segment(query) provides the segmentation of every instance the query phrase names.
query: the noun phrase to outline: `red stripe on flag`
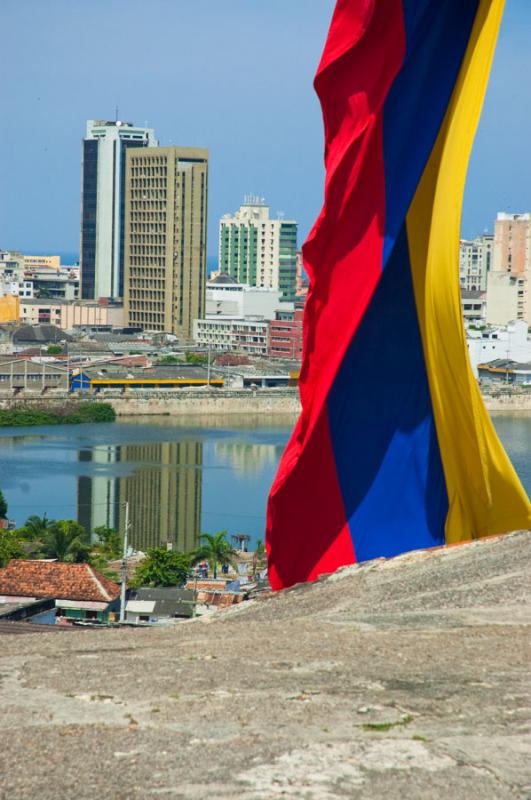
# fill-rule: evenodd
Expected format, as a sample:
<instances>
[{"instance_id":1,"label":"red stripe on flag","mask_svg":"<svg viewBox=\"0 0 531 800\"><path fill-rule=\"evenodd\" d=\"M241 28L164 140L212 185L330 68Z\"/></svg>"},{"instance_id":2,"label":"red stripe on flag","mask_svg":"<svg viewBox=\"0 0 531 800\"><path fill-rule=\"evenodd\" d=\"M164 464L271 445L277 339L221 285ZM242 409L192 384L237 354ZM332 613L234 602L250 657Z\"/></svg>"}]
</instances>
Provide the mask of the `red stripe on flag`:
<instances>
[{"instance_id":1,"label":"red stripe on flag","mask_svg":"<svg viewBox=\"0 0 531 800\"><path fill-rule=\"evenodd\" d=\"M382 273L382 259L385 218L385 172L383 154L383 103L402 64L405 51L405 35L401 0L339 0L314 85L322 104L325 132L325 204L303 249L306 269L311 280L305 315L304 351L300 382L302 415L282 459L269 498L266 536L271 584L275 589L312 578L324 572L355 560L339 488L327 421L326 398L346 351L364 315Z\"/></svg>"},{"instance_id":2,"label":"red stripe on flag","mask_svg":"<svg viewBox=\"0 0 531 800\"><path fill-rule=\"evenodd\" d=\"M273 589L279 589L297 582L315 579L320 574L334 570L340 565L353 563L355 559L352 542L346 521L340 490L336 475L326 412L320 418L307 445L305 457L286 467L293 469L289 482L277 490L274 503L268 505L268 529L276 534L268 539L269 579ZM286 458L295 453L296 447L286 451ZM314 530L321 532L319 537L313 535Z\"/></svg>"}]
</instances>

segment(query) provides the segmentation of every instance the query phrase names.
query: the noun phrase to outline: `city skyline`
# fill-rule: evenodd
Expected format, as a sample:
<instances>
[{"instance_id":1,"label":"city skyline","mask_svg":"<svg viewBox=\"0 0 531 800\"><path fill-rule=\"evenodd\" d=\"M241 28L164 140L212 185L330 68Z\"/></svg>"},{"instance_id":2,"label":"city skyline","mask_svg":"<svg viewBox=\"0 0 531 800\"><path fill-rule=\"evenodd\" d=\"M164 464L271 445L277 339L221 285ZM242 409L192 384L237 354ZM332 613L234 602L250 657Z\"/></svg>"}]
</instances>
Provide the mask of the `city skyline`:
<instances>
[{"instance_id":1,"label":"city skyline","mask_svg":"<svg viewBox=\"0 0 531 800\"><path fill-rule=\"evenodd\" d=\"M266 196L274 214L278 209L300 222L300 243L318 214L322 200L322 127L318 105L311 86L333 5L332 0L319 5L295 0L287 7L275 0L265 8L251 8L242 0L235 0L221 8L201 0L192 6L177 1L166 15L168 24L158 25L164 0L154 0L148 13L138 1L92 4L89 15L60 0L50 7L30 0L24 4L6 0L1 11L9 35L4 44L8 78L0 89L0 100L11 124L0 131L0 146L10 157L2 159L1 174L4 185L17 190L4 193L0 202L0 235L2 247L39 252L79 252L80 146L87 118L114 117L117 103L120 117L155 128L162 145L206 146L211 151L211 180L208 251L210 258L217 253L217 228L219 217L237 207L247 192ZM525 131L531 124L530 88L520 78L531 64L527 46L531 30L531 11L523 0L508 2L485 107L471 161L463 217L463 236L471 238L492 226L497 210L526 211L530 205L531 164L525 156ZM23 59L14 58L23 37L28 55ZM48 45L45 58L37 44L45 35ZM35 136L35 117L46 119ZM99 51L114 55L101 61L96 57ZM174 31L179 30L179 48L175 47ZM179 96L179 103L167 102L172 95ZM146 47L144 42L157 41L157 47ZM81 23L86 35L77 36ZM300 18L306 23L301 33Z\"/></svg>"}]
</instances>

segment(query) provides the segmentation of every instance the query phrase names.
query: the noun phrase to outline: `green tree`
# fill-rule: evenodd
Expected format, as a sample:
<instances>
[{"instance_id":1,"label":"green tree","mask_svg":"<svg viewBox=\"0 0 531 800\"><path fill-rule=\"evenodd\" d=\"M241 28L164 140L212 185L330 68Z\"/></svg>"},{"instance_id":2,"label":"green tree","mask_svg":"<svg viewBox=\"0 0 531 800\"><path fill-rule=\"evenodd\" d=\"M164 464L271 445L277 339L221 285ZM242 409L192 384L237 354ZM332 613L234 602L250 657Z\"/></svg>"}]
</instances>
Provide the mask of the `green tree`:
<instances>
[{"instance_id":1,"label":"green tree","mask_svg":"<svg viewBox=\"0 0 531 800\"><path fill-rule=\"evenodd\" d=\"M47 354L50 355L58 355L62 353L62 347L59 345L54 345L49 345L47 349Z\"/></svg>"},{"instance_id":2,"label":"green tree","mask_svg":"<svg viewBox=\"0 0 531 800\"><path fill-rule=\"evenodd\" d=\"M20 537L19 531L0 529L0 567L5 567L11 559L18 559L25 558L25 552Z\"/></svg>"},{"instance_id":3,"label":"green tree","mask_svg":"<svg viewBox=\"0 0 531 800\"><path fill-rule=\"evenodd\" d=\"M8 506L4 496L1 490L0 491L0 519L5 519L7 516Z\"/></svg>"},{"instance_id":4,"label":"green tree","mask_svg":"<svg viewBox=\"0 0 531 800\"><path fill-rule=\"evenodd\" d=\"M197 353L187 352L185 356L187 363L200 365L202 364L206 364L208 360L208 356L199 354Z\"/></svg>"},{"instance_id":5,"label":"green tree","mask_svg":"<svg viewBox=\"0 0 531 800\"><path fill-rule=\"evenodd\" d=\"M116 560L122 556L123 548L122 536L116 529L106 526L100 526L94 529L94 534L99 540L93 549L98 551L102 556L108 560Z\"/></svg>"},{"instance_id":6,"label":"green tree","mask_svg":"<svg viewBox=\"0 0 531 800\"><path fill-rule=\"evenodd\" d=\"M85 529L76 520L62 520L54 522L48 527L42 540L42 553L45 558L52 558L62 561L77 563L87 562L90 555L90 546L85 542L86 536Z\"/></svg>"},{"instance_id":7,"label":"green tree","mask_svg":"<svg viewBox=\"0 0 531 800\"><path fill-rule=\"evenodd\" d=\"M252 563L253 575L256 576L259 571L262 570L266 562L266 551L263 540L258 540L256 544Z\"/></svg>"},{"instance_id":8,"label":"green tree","mask_svg":"<svg viewBox=\"0 0 531 800\"><path fill-rule=\"evenodd\" d=\"M157 363L160 365L170 365L177 364L181 363L179 358L173 355L166 355L160 358L159 358Z\"/></svg>"},{"instance_id":9,"label":"green tree","mask_svg":"<svg viewBox=\"0 0 531 800\"><path fill-rule=\"evenodd\" d=\"M207 534L202 534L200 538L202 543L198 549L192 554L192 564L197 564L203 561L208 561L209 565L212 569L214 578L217 578L218 567L228 565L234 566L237 561L237 551L232 548L227 540L227 531L219 531L213 535Z\"/></svg>"},{"instance_id":10,"label":"green tree","mask_svg":"<svg viewBox=\"0 0 531 800\"><path fill-rule=\"evenodd\" d=\"M42 541L51 525L55 524L53 520L48 520L46 513L41 517L34 515L30 516L26 521L21 531L24 538L31 541Z\"/></svg>"},{"instance_id":11,"label":"green tree","mask_svg":"<svg viewBox=\"0 0 531 800\"><path fill-rule=\"evenodd\" d=\"M148 586L152 587L167 586L181 586L185 584L190 572L190 562L188 556L178 551L169 550L162 548L148 548L146 557L136 570L132 584L136 586Z\"/></svg>"},{"instance_id":12,"label":"green tree","mask_svg":"<svg viewBox=\"0 0 531 800\"><path fill-rule=\"evenodd\" d=\"M110 579L119 581L120 577L115 571L109 568L109 561L115 561L121 557L123 550L123 546L122 537L116 529L105 526L100 526L94 529L94 533L99 541L91 547L90 552L89 563L100 572Z\"/></svg>"}]
</instances>

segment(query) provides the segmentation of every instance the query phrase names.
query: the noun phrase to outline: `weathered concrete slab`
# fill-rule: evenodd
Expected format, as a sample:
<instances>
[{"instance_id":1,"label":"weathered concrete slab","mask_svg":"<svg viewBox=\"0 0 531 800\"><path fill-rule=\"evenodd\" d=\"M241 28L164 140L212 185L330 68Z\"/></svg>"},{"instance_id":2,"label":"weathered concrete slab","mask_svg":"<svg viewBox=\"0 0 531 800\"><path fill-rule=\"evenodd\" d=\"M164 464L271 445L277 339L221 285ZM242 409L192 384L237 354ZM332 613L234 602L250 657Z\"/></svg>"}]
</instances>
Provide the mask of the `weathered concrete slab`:
<instances>
[{"instance_id":1,"label":"weathered concrete slab","mask_svg":"<svg viewBox=\"0 0 531 800\"><path fill-rule=\"evenodd\" d=\"M6 800L108 800L159 798L269 800L273 798L332 800L339 798L422 800L426 798L500 800L531 797L530 627L529 534L521 533L495 540L346 569L323 581L168 629L84 631L75 636L1 636L0 675L1 730L0 797Z\"/></svg>"}]
</instances>

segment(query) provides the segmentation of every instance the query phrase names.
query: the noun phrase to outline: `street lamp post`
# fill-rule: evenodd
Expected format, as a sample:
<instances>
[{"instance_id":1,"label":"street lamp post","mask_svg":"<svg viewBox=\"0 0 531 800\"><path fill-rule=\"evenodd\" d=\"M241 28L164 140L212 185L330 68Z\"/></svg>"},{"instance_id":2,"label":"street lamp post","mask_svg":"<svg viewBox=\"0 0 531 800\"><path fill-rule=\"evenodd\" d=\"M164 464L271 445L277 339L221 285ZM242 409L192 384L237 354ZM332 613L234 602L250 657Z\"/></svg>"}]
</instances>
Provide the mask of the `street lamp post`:
<instances>
[{"instance_id":1,"label":"street lamp post","mask_svg":"<svg viewBox=\"0 0 531 800\"><path fill-rule=\"evenodd\" d=\"M121 568L121 583L120 606L120 615L119 619L122 624L125 620L126 591L127 585L127 565L128 543L129 517L129 502L125 500L125 514L124 537L124 541L123 556Z\"/></svg>"}]
</instances>

